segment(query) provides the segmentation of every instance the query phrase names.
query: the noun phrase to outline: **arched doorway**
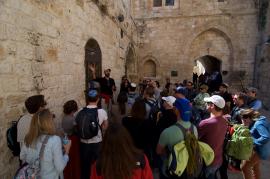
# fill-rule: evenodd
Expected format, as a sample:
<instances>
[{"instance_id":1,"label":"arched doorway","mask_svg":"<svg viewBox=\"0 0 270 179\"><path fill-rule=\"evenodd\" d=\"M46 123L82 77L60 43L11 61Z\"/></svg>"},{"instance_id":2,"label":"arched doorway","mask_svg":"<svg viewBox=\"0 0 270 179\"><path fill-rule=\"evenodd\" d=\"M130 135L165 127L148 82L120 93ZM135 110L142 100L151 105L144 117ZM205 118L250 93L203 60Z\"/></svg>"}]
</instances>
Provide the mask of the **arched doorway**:
<instances>
[{"instance_id":1,"label":"arched doorway","mask_svg":"<svg viewBox=\"0 0 270 179\"><path fill-rule=\"evenodd\" d=\"M207 72L218 71L224 71L228 73L232 72L233 68L234 61L233 58L233 51L231 39L227 36L227 34L220 30L215 28L211 28L209 29L204 31L198 34L192 41L191 45L189 49L190 56L190 60L194 60L201 59L200 62L203 63L206 68L207 66ZM222 59L222 63L221 65L221 61Z\"/></svg>"},{"instance_id":2,"label":"arched doorway","mask_svg":"<svg viewBox=\"0 0 270 179\"><path fill-rule=\"evenodd\" d=\"M147 60L144 64L143 66L144 76L145 77L156 77L156 63L152 60Z\"/></svg>"},{"instance_id":3,"label":"arched doorway","mask_svg":"<svg viewBox=\"0 0 270 179\"><path fill-rule=\"evenodd\" d=\"M201 74L201 73L205 73L205 72L210 74L216 71L221 72L222 61L217 58L213 56L208 55L204 55L206 56L203 56L195 60L196 64L194 65L198 67L198 73Z\"/></svg>"},{"instance_id":4,"label":"arched doorway","mask_svg":"<svg viewBox=\"0 0 270 179\"><path fill-rule=\"evenodd\" d=\"M197 74L199 78L197 80L193 79L193 82L197 84L205 83L209 85L210 89L209 89L211 92L216 91L218 90L219 86L222 82L222 80L223 82L221 73L222 65L222 61L214 56L206 55L194 60L195 61L195 65L192 72Z\"/></svg>"},{"instance_id":5,"label":"arched doorway","mask_svg":"<svg viewBox=\"0 0 270 179\"><path fill-rule=\"evenodd\" d=\"M96 75L97 77L101 77L102 75L102 56L99 44L98 43L95 39L89 39L85 46L85 89L88 90L88 85L89 81L93 79L92 73L91 72L88 67L89 64L96 64Z\"/></svg>"}]
</instances>

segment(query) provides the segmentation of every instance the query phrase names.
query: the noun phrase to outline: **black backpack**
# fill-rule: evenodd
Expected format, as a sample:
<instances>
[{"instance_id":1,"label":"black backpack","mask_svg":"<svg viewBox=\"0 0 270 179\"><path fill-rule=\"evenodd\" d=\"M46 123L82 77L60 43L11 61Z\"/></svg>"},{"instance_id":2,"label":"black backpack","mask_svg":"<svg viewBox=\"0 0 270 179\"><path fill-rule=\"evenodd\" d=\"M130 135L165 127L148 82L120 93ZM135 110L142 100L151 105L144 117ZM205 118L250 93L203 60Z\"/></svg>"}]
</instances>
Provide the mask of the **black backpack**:
<instances>
[{"instance_id":1,"label":"black backpack","mask_svg":"<svg viewBox=\"0 0 270 179\"><path fill-rule=\"evenodd\" d=\"M78 133L81 139L90 139L96 136L97 136L99 129L98 113L97 108L89 108L85 107L78 113L75 119L78 129Z\"/></svg>"},{"instance_id":2,"label":"black backpack","mask_svg":"<svg viewBox=\"0 0 270 179\"><path fill-rule=\"evenodd\" d=\"M149 105L150 106L150 110L149 114L148 119L156 124L157 120L157 115L159 111L160 111L158 102L153 100L145 100L145 103Z\"/></svg>"},{"instance_id":3,"label":"black backpack","mask_svg":"<svg viewBox=\"0 0 270 179\"><path fill-rule=\"evenodd\" d=\"M12 121L12 125L11 126L6 132L6 136L8 148L11 150L13 155L15 156L19 156L20 152L20 144L21 143L17 142L17 125L21 117L20 117L18 121Z\"/></svg>"}]
</instances>

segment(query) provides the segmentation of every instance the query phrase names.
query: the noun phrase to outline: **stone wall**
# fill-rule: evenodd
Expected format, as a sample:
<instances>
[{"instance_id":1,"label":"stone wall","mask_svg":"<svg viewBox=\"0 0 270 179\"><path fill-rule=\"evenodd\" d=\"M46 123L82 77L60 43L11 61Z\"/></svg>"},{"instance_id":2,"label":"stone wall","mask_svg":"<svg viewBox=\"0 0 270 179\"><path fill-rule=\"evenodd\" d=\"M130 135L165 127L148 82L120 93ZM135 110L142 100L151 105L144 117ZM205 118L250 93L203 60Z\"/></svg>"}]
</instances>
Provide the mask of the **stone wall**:
<instances>
[{"instance_id":1,"label":"stone wall","mask_svg":"<svg viewBox=\"0 0 270 179\"><path fill-rule=\"evenodd\" d=\"M140 68L140 74L144 74L143 69L143 65L150 59L156 63L156 78L164 82L165 77L171 75L171 71L178 71L178 77L171 77L172 81L181 81L184 79L192 80L192 72L195 60L206 55L212 56L222 61L221 71L228 71L228 73L224 78L225 81L237 88L241 87L241 81L245 84L252 84L253 76L253 69L255 53L255 49L258 38L257 21L257 11L253 0L225 0L223 3L216 0L202 0L198 1L182 0L176 0L174 6L170 7L152 7L152 0L138 0L134 2L135 16L138 24L141 39L140 48L138 52Z\"/></svg>"},{"instance_id":2,"label":"stone wall","mask_svg":"<svg viewBox=\"0 0 270 179\"><path fill-rule=\"evenodd\" d=\"M270 2L268 2L268 8L266 9L266 13L264 14L266 21L266 22L265 26L260 33L261 37L260 41L258 44L258 49L257 68L255 75L254 74L255 79L255 83L254 85L259 89L259 93L258 94L259 98L263 99L264 108L268 110L269 112L270 108L269 85L270 83L270 72L269 74L270 66L270 42L266 43L268 39L269 41L270 39Z\"/></svg>"},{"instance_id":3,"label":"stone wall","mask_svg":"<svg viewBox=\"0 0 270 179\"><path fill-rule=\"evenodd\" d=\"M126 52L132 43L136 49L136 33L133 34L135 27L130 12L126 10L131 8L130 0L120 1L98 1L103 4L97 4L90 0L47 0L43 1L29 0L0 0L0 120L0 174L1 178L10 178L18 166L18 158L12 157L11 153L8 149L6 144L5 133L11 121L16 119L25 112L24 106L24 102L27 97L34 94L44 94L48 103L48 107L56 114L58 123L61 118L63 102L74 98L80 106L84 105L84 95L83 91L85 86L84 47L88 40L92 38L96 40L100 47L102 55L102 69L109 67L113 69L111 75L115 80L118 85L124 72L125 58ZM119 23L118 16L121 12L125 16L124 21ZM123 30L121 38L120 29Z\"/></svg>"}]
</instances>

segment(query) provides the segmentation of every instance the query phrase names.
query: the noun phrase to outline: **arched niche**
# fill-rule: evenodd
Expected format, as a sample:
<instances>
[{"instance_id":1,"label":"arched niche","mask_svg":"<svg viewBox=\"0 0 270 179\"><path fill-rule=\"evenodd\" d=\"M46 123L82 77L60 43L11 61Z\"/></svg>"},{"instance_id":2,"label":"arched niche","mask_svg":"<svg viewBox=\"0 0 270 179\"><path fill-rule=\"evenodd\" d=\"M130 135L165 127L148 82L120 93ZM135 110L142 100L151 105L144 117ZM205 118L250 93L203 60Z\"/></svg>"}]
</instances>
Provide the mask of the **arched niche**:
<instances>
[{"instance_id":1,"label":"arched niche","mask_svg":"<svg viewBox=\"0 0 270 179\"><path fill-rule=\"evenodd\" d=\"M135 51L133 45L129 45L127 49L126 55L125 68L125 74L131 82L132 81L136 81L138 75L137 74L136 56Z\"/></svg>"},{"instance_id":2,"label":"arched niche","mask_svg":"<svg viewBox=\"0 0 270 179\"><path fill-rule=\"evenodd\" d=\"M143 73L144 77L154 77L154 79L157 75L157 66L155 62L153 60L149 59L150 60L146 60L143 65Z\"/></svg>"},{"instance_id":3,"label":"arched niche","mask_svg":"<svg viewBox=\"0 0 270 179\"><path fill-rule=\"evenodd\" d=\"M92 73L91 72L88 67L89 64L95 64L96 66L96 75L97 77L101 77L102 75L102 56L100 47L97 41L96 40L91 38L91 39L88 40L85 46L85 83L85 87L86 91L88 89L88 85L89 81L93 79Z\"/></svg>"}]
</instances>

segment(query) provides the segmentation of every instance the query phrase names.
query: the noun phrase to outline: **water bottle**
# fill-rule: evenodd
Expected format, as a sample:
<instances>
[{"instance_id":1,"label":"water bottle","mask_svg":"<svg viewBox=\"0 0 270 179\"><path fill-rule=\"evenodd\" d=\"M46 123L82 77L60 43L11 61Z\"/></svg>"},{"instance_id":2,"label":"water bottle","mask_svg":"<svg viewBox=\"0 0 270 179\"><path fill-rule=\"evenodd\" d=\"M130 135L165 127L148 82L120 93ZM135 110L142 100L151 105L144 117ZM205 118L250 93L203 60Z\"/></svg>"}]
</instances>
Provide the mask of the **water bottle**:
<instances>
[{"instance_id":1,"label":"water bottle","mask_svg":"<svg viewBox=\"0 0 270 179\"><path fill-rule=\"evenodd\" d=\"M62 140L64 146L65 145L69 143L69 140L67 134L65 132L64 137Z\"/></svg>"}]
</instances>

